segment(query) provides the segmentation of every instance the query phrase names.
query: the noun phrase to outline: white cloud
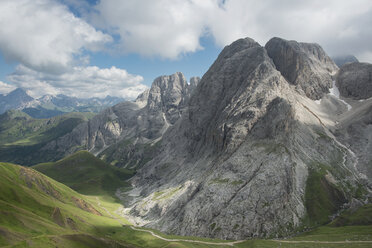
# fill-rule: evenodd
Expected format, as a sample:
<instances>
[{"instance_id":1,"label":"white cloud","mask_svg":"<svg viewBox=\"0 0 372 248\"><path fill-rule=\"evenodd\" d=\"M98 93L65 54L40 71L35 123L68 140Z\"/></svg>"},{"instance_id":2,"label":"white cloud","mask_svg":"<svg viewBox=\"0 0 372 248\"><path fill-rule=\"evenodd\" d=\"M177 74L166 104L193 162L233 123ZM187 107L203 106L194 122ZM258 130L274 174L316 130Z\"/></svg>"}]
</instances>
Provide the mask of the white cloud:
<instances>
[{"instance_id":1,"label":"white cloud","mask_svg":"<svg viewBox=\"0 0 372 248\"><path fill-rule=\"evenodd\" d=\"M0 0L0 49L3 55L9 60L19 62L29 67L39 71L58 73L65 71L79 61L79 57L84 49L95 51L103 46L103 44L111 41L112 37L99 31L83 20L76 17L70 12L66 6L52 0Z\"/></svg>"},{"instance_id":2,"label":"white cloud","mask_svg":"<svg viewBox=\"0 0 372 248\"><path fill-rule=\"evenodd\" d=\"M7 94L17 88L16 87L16 86L2 82L1 80L0 82L0 94Z\"/></svg>"},{"instance_id":3,"label":"white cloud","mask_svg":"<svg viewBox=\"0 0 372 248\"><path fill-rule=\"evenodd\" d=\"M239 38L250 37L264 45L269 39L275 36L307 42L316 42L322 45L332 55L351 53L364 58L372 51L370 44L372 37L372 0L319 0L309 1L287 0L280 1L274 0L259 1L255 0L148 0L101 0L96 7L97 13L93 19L97 25L104 27L111 33L121 35L121 47L124 51L138 53L145 56L158 56L166 58L176 58L184 53L197 51L200 47L200 37L209 35L213 37L218 45L224 46ZM371 62L372 57L368 56Z\"/></svg>"},{"instance_id":4,"label":"white cloud","mask_svg":"<svg viewBox=\"0 0 372 248\"><path fill-rule=\"evenodd\" d=\"M51 95L62 94L84 98L95 97L104 97L108 95L122 97L128 99L132 99L148 88L142 84L143 78L140 76L129 74L126 70L113 67L105 69L101 69L95 66L81 67L73 67L71 71L61 74L50 74L33 70L23 65L18 65L15 72L8 76L8 80L18 87L24 88L34 97L39 97L45 94L53 94Z\"/></svg>"},{"instance_id":5,"label":"white cloud","mask_svg":"<svg viewBox=\"0 0 372 248\"><path fill-rule=\"evenodd\" d=\"M359 56L366 55L372 51L370 43L372 39L372 1L368 0L343 1L337 0L320 0L308 1L286 0L281 1L273 0L260 1L248 0L227 0L223 6L223 11L214 16L208 23L210 29L218 44L225 45L239 38L246 36L252 37L263 45L271 38L275 36L307 42L316 42L322 45L329 54L334 55L349 53ZM372 56L370 60L372 63Z\"/></svg>"},{"instance_id":6,"label":"white cloud","mask_svg":"<svg viewBox=\"0 0 372 248\"><path fill-rule=\"evenodd\" d=\"M161 56L159 57L174 59L185 53L194 52L202 48L199 43L199 39L206 31L205 13L219 8L213 0L159 0L155 1L151 0L128 0L124 1L118 0L103 0L95 7L99 13L94 19L113 33L119 34L121 38L121 44L120 49L125 52L130 53L137 53L146 56Z\"/></svg>"}]
</instances>

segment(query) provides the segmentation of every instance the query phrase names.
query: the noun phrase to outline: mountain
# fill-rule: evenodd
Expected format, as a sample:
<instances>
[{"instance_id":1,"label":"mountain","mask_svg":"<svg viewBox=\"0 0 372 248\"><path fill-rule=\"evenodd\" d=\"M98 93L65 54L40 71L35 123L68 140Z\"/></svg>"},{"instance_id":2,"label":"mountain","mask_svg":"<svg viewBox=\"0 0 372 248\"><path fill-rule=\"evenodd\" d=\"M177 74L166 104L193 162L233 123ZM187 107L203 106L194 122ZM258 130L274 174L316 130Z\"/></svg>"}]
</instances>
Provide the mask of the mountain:
<instances>
[{"instance_id":1,"label":"mountain","mask_svg":"<svg viewBox=\"0 0 372 248\"><path fill-rule=\"evenodd\" d=\"M133 102L126 101L118 104L101 112L89 121L78 126L69 134L51 142L42 149L48 151L57 151L61 154L67 155L83 149L88 150L101 158L107 162L120 167L133 168L141 166L150 160L157 152L163 135L169 127L173 126L185 111L191 94L198 83L199 79L195 77L190 79L190 85L182 73L176 73L169 76L161 76L155 79L150 90L146 91L142 94Z\"/></svg>"},{"instance_id":2,"label":"mountain","mask_svg":"<svg viewBox=\"0 0 372 248\"><path fill-rule=\"evenodd\" d=\"M371 137L372 126L372 64L355 62L346 64L340 68L340 70L337 75L336 85L338 86L341 97L348 100L350 110L349 113L344 115L338 125L336 134L342 142L354 152L357 159L356 165L361 172L367 175L370 180L372 177L372 156L371 152L372 146L372 135Z\"/></svg>"},{"instance_id":3,"label":"mountain","mask_svg":"<svg viewBox=\"0 0 372 248\"><path fill-rule=\"evenodd\" d=\"M50 95L46 95L38 99L34 102L28 105L32 108L43 108L47 110L51 109L55 110L59 110L63 112L93 112L97 113L108 107L112 106L124 100L123 98L107 96L102 99L97 97L84 99L82 98L71 97L61 94L54 96Z\"/></svg>"},{"instance_id":4,"label":"mountain","mask_svg":"<svg viewBox=\"0 0 372 248\"><path fill-rule=\"evenodd\" d=\"M359 62L357 58L353 55L345 55L343 56L338 56L332 57L333 60L338 67L342 67L343 65L348 63Z\"/></svg>"},{"instance_id":5,"label":"mountain","mask_svg":"<svg viewBox=\"0 0 372 248\"><path fill-rule=\"evenodd\" d=\"M250 237L276 237L289 235L303 229L328 223L331 215L335 214L355 199L365 200L368 180L357 168L358 159L353 152L335 136L337 126L349 112L342 100L331 94L335 89L333 82L337 67L319 45L274 38L263 47L253 40L247 38L236 41L224 49L197 86L189 101L189 106L178 121L164 133L159 151L152 159L140 168L132 179L133 190L122 194L123 199L130 194L136 198L123 213L138 224L157 229L167 233L228 239L238 239Z\"/></svg>"},{"instance_id":6,"label":"mountain","mask_svg":"<svg viewBox=\"0 0 372 248\"><path fill-rule=\"evenodd\" d=\"M59 155L54 151L43 151L42 147L49 142L70 132L81 123L89 121L87 120L95 114L89 113L70 113L60 116L53 117L49 119L35 119L20 110L9 110L0 116L0 161L17 163L24 165L30 165L42 162L51 161L55 161Z\"/></svg>"},{"instance_id":7,"label":"mountain","mask_svg":"<svg viewBox=\"0 0 372 248\"><path fill-rule=\"evenodd\" d=\"M337 85L339 89L342 96L358 100L366 99L372 97L372 64L366 63L352 62L354 63L348 63L341 67L337 75Z\"/></svg>"},{"instance_id":8,"label":"mountain","mask_svg":"<svg viewBox=\"0 0 372 248\"><path fill-rule=\"evenodd\" d=\"M117 168L107 164L86 151L80 151L72 155L56 162L51 162L39 164L32 167L34 169L66 185L80 193L88 195L92 194L95 195L99 194L114 195L117 188L128 186L124 181L132 176L133 172L126 170Z\"/></svg>"},{"instance_id":9,"label":"mountain","mask_svg":"<svg viewBox=\"0 0 372 248\"><path fill-rule=\"evenodd\" d=\"M45 95L37 99L30 97L22 88L18 88L5 96L0 95L0 104L1 102L0 114L8 110L13 109L21 110L34 118L49 118L71 112L90 112L97 113L120 102L124 101L123 98L107 96L103 99L99 98L90 98L84 99L73 97L71 97L61 94L55 96L51 95Z\"/></svg>"},{"instance_id":10,"label":"mountain","mask_svg":"<svg viewBox=\"0 0 372 248\"><path fill-rule=\"evenodd\" d=\"M328 89L332 87L332 74L337 72L338 68L330 58L318 44L300 43L293 41L289 41L279 38L272 38L265 46L268 54L272 59L276 67L290 84L292 84L303 90L308 97L315 100L319 99L324 96L325 93L328 93Z\"/></svg>"},{"instance_id":11,"label":"mountain","mask_svg":"<svg viewBox=\"0 0 372 248\"><path fill-rule=\"evenodd\" d=\"M0 114L3 113L8 110L13 109L23 108L25 106L29 103L33 101L34 99L27 94L23 89L19 88L18 88L6 95L0 95Z\"/></svg>"}]
</instances>

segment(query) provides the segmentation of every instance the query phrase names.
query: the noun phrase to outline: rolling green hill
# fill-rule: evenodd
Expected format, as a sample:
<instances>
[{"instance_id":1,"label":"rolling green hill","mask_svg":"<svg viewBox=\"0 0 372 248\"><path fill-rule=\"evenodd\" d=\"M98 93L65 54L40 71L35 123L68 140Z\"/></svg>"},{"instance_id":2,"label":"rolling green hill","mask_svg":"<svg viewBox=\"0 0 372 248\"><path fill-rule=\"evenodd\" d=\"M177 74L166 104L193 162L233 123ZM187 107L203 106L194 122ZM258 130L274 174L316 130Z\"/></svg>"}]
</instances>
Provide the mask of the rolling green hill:
<instances>
[{"instance_id":1,"label":"rolling green hill","mask_svg":"<svg viewBox=\"0 0 372 248\"><path fill-rule=\"evenodd\" d=\"M119 223L111 218L101 209L96 204L93 198L89 198L79 194L64 185L57 182L31 169L7 163L0 163L0 246L11 245L15 247L128 247L125 245L121 245L115 241L104 237L106 228L120 227Z\"/></svg>"},{"instance_id":2,"label":"rolling green hill","mask_svg":"<svg viewBox=\"0 0 372 248\"><path fill-rule=\"evenodd\" d=\"M133 175L132 171L124 169L120 169L111 165L107 164L87 151L80 151L72 155L56 162L43 163L33 166L33 168L83 194L92 195L103 195L101 194L114 195L117 188L127 186L125 180L129 178Z\"/></svg>"},{"instance_id":3,"label":"rolling green hill","mask_svg":"<svg viewBox=\"0 0 372 248\"><path fill-rule=\"evenodd\" d=\"M53 161L62 155L57 152L42 152L41 148L48 142L64 135L70 131L79 124L91 118L94 114L90 113L72 113L48 119L35 119L20 111L16 110L10 110L0 116L0 161L5 162L10 162L25 165L30 165L48 161Z\"/></svg>"}]
</instances>

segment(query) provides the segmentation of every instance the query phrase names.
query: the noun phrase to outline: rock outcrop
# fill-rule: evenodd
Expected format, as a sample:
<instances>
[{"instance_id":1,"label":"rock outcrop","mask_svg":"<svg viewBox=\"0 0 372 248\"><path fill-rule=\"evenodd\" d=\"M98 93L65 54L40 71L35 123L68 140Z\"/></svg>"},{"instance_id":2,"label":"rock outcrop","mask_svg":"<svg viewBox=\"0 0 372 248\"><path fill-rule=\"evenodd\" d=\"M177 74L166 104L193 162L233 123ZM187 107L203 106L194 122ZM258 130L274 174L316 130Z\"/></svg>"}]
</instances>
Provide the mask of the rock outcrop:
<instances>
[{"instance_id":1,"label":"rock outcrop","mask_svg":"<svg viewBox=\"0 0 372 248\"><path fill-rule=\"evenodd\" d=\"M314 225L329 221L314 213L315 203L323 204L321 200L311 198L316 185L322 185L319 193L329 195L332 200L325 208L330 215L339 209L353 195L359 178L351 153L338 142L327 126L328 121L315 102L308 98L297 89L296 85L301 86L310 97L316 99L326 92L332 79L330 74L337 68L319 46L295 43L279 40L288 51L289 57L297 61L293 67L284 61L284 67L277 68L283 62L270 59L279 55L275 54L270 57L266 49L253 40L248 38L238 40L225 48L201 80L190 100L188 109L176 123L163 134L162 146L157 155L140 169L132 180L133 190L120 196L134 198L123 213L136 223L174 234L213 237L227 239L240 239L250 237L271 237L287 235L300 226L304 217L308 216ZM286 50L268 45L269 50L287 54ZM294 79L288 83L283 74ZM269 43L274 44L278 38Z\"/></svg>"},{"instance_id":2,"label":"rock outcrop","mask_svg":"<svg viewBox=\"0 0 372 248\"><path fill-rule=\"evenodd\" d=\"M358 100L362 99L366 99L372 97L372 64L355 62L356 63L348 63L341 67L338 73L336 82L339 89L340 93L343 97L346 97Z\"/></svg>"},{"instance_id":3,"label":"rock outcrop","mask_svg":"<svg viewBox=\"0 0 372 248\"><path fill-rule=\"evenodd\" d=\"M66 155L70 154L82 149L88 150L102 158L106 161L117 166L134 167L148 161L157 148L156 143L160 141L164 132L177 121L185 110L191 94L198 82L200 78L191 78L189 85L183 74L179 72L169 76L162 76L155 79L150 90L147 90L143 93L133 102L125 101L105 110L86 123L82 124L76 128L69 134L61 138L50 143L42 149L47 150L57 150Z\"/></svg>"},{"instance_id":4,"label":"rock outcrop","mask_svg":"<svg viewBox=\"0 0 372 248\"><path fill-rule=\"evenodd\" d=\"M316 100L322 98L332 86L332 75L337 72L338 68L318 44L310 43L301 43L294 41L289 41L279 38L272 38L265 46L269 55L272 59L276 67L286 79L290 83L303 90L307 97Z\"/></svg>"}]
</instances>

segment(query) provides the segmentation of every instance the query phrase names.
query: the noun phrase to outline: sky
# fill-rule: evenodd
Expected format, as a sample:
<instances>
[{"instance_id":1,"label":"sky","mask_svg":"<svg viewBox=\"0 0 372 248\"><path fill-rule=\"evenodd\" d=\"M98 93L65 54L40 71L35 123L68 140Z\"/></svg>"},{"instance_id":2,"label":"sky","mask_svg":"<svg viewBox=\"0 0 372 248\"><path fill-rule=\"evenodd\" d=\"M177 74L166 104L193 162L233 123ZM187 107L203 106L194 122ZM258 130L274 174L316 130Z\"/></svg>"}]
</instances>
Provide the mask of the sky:
<instances>
[{"instance_id":1,"label":"sky","mask_svg":"<svg viewBox=\"0 0 372 248\"><path fill-rule=\"evenodd\" d=\"M0 0L0 94L5 94L18 87L24 88L32 97L39 97L46 94L62 94L84 98L93 97L104 97L108 95L132 99L149 87L156 77L182 71L188 80L192 76L203 76L223 48L238 38L249 37L264 45L270 38L275 37L306 42L315 42L321 45L330 56L353 54L361 61L372 63L372 0L280 0L103 0Z\"/></svg>"}]
</instances>

